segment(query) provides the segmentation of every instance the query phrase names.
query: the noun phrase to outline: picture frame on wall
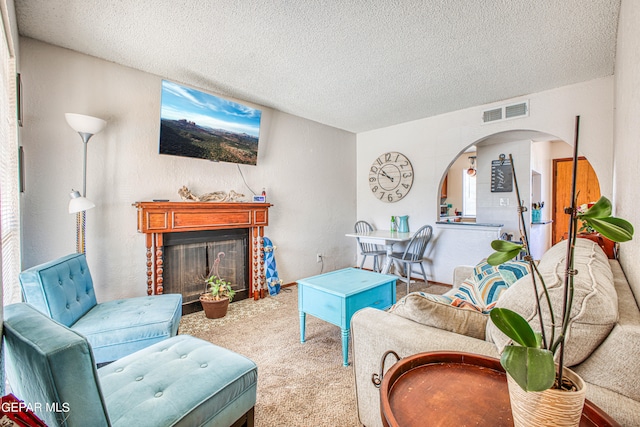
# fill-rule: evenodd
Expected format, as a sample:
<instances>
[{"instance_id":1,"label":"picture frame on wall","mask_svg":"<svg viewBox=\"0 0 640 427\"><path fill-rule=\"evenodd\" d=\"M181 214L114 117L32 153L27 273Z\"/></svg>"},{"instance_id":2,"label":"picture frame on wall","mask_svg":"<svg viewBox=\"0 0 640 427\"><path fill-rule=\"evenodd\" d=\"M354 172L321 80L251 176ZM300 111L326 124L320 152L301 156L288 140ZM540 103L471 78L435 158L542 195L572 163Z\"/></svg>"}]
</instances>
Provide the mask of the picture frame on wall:
<instances>
[{"instance_id":1,"label":"picture frame on wall","mask_svg":"<svg viewBox=\"0 0 640 427\"><path fill-rule=\"evenodd\" d=\"M21 74L17 72L16 77L16 98L17 118L17 122L19 127L23 127L23 108L22 91L22 87Z\"/></svg>"},{"instance_id":2,"label":"picture frame on wall","mask_svg":"<svg viewBox=\"0 0 640 427\"><path fill-rule=\"evenodd\" d=\"M24 193L25 189L25 181L24 158L24 151L23 146L19 146L18 151L18 158L19 180L19 191L20 193Z\"/></svg>"}]
</instances>

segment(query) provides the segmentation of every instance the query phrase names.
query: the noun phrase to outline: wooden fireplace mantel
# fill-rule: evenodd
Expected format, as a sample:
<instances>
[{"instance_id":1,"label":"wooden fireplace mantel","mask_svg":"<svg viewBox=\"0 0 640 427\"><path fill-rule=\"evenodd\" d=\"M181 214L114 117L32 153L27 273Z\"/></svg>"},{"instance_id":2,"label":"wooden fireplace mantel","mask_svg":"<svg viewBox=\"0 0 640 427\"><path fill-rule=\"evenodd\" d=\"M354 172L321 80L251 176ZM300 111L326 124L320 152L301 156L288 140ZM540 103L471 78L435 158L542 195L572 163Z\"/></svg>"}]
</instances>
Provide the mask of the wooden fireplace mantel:
<instances>
[{"instance_id":1,"label":"wooden fireplace mantel","mask_svg":"<svg viewBox=\"0 0 640 427\"><path fill-rule=\"evenodd\" d=\"M268 225L268 210L272 205L268 203L251 203L185 202L137 202L133 204L137 209L138 216L137 221L138 232L146 234L147 295L163 294L163 235L167 233L240 228L250 228L250 254L251 264L249 282L249 289L256 300L266 295L266 285L264 275L264 254L263 245L264 227Z\"/></svg>"}]
</instances>

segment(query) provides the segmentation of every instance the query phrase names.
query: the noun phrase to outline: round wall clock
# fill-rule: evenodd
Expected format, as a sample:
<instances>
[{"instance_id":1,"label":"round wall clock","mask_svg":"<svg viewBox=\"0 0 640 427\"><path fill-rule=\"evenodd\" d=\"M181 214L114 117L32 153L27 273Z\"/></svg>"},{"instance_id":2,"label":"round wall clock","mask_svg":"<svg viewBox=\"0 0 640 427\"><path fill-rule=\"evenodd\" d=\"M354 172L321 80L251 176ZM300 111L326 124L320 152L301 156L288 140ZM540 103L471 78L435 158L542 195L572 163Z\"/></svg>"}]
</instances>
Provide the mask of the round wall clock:
<instances>
[{"instance_id":1,"label":"round wall clock","mask_svg":"<svg viewBox=\"0 0 640 427\"><path fill-rule=\"evenodd\" d=\"M384 202L396 202L405 197L410 190L412 185L414 176L412 166L409 160L403 154L396 152L388 152L379 156L373 163L369 172L369 182L370 188L375 197Z\"/></svg>"}]
</instances>

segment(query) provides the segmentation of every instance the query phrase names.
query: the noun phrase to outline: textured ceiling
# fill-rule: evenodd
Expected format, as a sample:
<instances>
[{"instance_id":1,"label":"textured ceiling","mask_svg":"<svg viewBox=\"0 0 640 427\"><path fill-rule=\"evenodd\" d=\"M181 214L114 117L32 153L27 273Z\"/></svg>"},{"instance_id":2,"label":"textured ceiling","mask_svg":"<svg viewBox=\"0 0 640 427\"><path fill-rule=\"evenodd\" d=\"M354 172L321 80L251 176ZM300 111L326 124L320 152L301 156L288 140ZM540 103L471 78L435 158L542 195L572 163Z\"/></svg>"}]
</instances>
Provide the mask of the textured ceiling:
<instances>
[{"instance_id":1,"label":"textured ceiling","mask_svg":"<svg viewBox=\"0 0 640 427\"><path fill-rule=\"evenodd\" d=\"M19 34L154 74L210 92L259 104L349 131L360 132L606 76L613 75L619 0L215 0L15 0Z\"/></svg>"}]
</instances>

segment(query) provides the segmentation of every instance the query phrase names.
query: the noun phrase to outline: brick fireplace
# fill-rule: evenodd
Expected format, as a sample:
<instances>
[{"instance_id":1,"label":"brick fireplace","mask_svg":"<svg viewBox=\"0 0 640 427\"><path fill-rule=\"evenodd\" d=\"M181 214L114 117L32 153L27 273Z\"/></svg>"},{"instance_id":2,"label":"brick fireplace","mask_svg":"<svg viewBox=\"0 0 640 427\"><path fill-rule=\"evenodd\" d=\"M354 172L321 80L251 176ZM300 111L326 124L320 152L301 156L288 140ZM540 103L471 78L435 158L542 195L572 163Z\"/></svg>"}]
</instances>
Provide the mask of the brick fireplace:
<instances>
[{"instance_id":1,"label":"brick fireplace","mask_svg":"<svg viewBox=\"0 0 640 427\"><path fill-rule=\"evenodd\" d=\"M264 253L262 245L264 227L268 225L268 209L271 205L267 203L168 202L136 202L138 217L138 231L146 236L146 256L147 290L149 295L167 292L183 293L183 304L191 304L195 294L205 290L196 291L193 282L208 273L215 258L220 251L225 253L221 266L221 274L225 280L245 282L236 284L249 297L253 296L254 301L267 295L267 289L264 277ZM246 255L240 267L236 255ZM227 271L223 274L223 269L233 265L233 272ZM183 305L183 313L193 309ZM224 277L225 273L234 277Z\"/></svg>"}]
</instances>

